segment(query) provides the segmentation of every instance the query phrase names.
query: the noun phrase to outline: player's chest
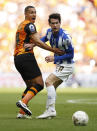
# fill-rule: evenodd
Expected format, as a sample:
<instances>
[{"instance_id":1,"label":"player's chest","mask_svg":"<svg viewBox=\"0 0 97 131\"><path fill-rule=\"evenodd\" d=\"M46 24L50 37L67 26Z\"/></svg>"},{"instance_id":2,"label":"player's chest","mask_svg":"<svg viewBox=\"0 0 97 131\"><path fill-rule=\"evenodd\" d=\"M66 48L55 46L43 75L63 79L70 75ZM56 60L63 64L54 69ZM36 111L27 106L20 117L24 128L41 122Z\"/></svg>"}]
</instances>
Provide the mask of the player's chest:
<instances>
[{"instance_id":1,"label":"player's chest","mask_svg":"<svg viewBox=\"0 0 97 131\"><path fill-rule=\"evenodd\" d=\"M50 43L52 46L53 47L61 48L63 46L63 42L62 37L58 37L54 38L56 37L52 37L51 36Z\"/></svg>"}]
</instances>

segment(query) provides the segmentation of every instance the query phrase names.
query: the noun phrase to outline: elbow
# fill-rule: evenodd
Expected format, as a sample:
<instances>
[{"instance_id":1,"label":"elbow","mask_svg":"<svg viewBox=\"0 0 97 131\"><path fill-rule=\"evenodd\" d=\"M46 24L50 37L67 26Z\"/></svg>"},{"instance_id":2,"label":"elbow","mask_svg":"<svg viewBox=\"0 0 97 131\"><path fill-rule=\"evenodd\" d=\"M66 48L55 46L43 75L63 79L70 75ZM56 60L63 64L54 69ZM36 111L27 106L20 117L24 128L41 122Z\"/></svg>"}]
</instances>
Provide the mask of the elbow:
<instances>
[{"instance_id":1,"label":"elbow","mask_svg":"<svg viewBox=\"0 0 97 131\"><path fill-rule=\"evenodd\" d=\"M73 59L74 57L74 47L70 54L70 58Z\"/></svg>"},{"instance_id":2,"label":"elbow","mask_svg":"<svg viewBox=\"0 0 97 131\"><path fill-rule=\"evenodd\" d=\"M71 57L72 60L74 58L74 54L72 54Z\"/></svg>"},{"instance_id":3,"label":"elbow","mask_svg":"<svg viewBox=\"0 0 97 131\"><path fill-rule=\"evenodd\" d=\"M69 58L69 59L73 59L74 57L74 53L72 53Z\"/></svg>"}]
</instances>

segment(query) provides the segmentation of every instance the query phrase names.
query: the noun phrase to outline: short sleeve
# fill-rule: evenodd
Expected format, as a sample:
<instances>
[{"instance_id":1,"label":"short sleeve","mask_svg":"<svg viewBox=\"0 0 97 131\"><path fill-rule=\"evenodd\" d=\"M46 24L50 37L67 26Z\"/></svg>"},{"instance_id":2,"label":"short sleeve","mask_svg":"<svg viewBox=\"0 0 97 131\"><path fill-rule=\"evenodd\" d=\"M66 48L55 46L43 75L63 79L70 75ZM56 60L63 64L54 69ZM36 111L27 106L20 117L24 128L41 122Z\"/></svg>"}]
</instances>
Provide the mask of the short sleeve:
<instances>
[{"instance_id":1,"label":"short sleeve","mask_svg":"<svg viewBox=\"0 0 97 131\"><path fill-rule=\"evenodd\" d=\"M26 25L25 29L26 33L36 33L37 32L36 29L35 25L31 23L30 23Z\"/></svg>"}]
</instances>

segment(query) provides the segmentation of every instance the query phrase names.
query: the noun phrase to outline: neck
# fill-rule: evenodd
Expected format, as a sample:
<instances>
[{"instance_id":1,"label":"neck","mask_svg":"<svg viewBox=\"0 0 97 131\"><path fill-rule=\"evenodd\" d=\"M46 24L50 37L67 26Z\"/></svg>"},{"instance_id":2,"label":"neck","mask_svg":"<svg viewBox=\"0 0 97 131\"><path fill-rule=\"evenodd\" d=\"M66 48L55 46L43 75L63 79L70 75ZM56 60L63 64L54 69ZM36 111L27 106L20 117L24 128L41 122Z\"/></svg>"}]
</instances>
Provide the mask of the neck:
<instances>
[{"instance_id":1,"label":"neck","mask_svg":"<svg viewBox=\"0 0 97 131\"><path fill-rule=\"evenodd\" d=\"M59 34L59 29L57 32L53 32L53 35L56 36L57 36L58 32Z\"/></svg>"},{"instance_id":2,"label":"neck","mask_svg":"<svg viewBox=\"0 0 97 131\"><path fill-rule=\"evenodd\" d=\"M25 17L25 20L28 20L30 20L26 18L28 17Z\"/></svg>"}]
</instances>

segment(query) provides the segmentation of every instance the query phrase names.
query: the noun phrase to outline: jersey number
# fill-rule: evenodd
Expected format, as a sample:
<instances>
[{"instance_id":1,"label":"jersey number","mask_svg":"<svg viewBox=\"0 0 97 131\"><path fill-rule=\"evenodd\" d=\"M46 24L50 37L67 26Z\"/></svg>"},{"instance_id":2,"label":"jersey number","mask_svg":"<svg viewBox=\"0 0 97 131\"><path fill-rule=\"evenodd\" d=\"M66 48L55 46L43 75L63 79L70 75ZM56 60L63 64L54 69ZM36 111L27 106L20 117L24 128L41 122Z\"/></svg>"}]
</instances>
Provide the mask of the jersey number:
<instances>
[{"instance_id":1,"label":"jersey number","mask_svg":"<svg viewBox=\"0 0 97 131\"><path fill-rule=\"evenodd\" d=\"M56 72L61 72L63 70L64 66L58 66L56 70L58 71Z\"/></svg>"}]
</instances>

